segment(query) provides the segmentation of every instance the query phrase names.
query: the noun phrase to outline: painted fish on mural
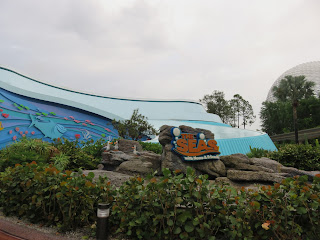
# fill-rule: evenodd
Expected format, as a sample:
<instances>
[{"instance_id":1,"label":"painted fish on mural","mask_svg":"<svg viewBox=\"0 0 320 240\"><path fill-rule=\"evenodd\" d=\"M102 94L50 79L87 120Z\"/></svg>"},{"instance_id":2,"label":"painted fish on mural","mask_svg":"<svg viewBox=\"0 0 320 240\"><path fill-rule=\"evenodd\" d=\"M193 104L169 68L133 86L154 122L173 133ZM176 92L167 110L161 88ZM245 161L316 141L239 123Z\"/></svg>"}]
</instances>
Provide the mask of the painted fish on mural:
<instances>
[{"instance_id":1,"label":"painted fish on mural","mask_svg":"<svg viewBox=\"0 0 320 240\"><path fill-rule=\"evenodd\" d=\"M62 137L65 132L67 132L67 129L63 126L54 122L51 120L44 120L40 117L29 114L31 121L32 121L29 127L35 126L38 129L44 134L44 137L47 137L53 140L54 139Z\"/></svg>"},{"instance_id":2,"label":"painted fish on mural","mask_svg":"<svg viewBox=\"0 0 320 240\"><path fill-rule=\"evenodd\" d=\"M4 129L2 122L0 122L0 131Z\"/></svg>"}]
</instances>

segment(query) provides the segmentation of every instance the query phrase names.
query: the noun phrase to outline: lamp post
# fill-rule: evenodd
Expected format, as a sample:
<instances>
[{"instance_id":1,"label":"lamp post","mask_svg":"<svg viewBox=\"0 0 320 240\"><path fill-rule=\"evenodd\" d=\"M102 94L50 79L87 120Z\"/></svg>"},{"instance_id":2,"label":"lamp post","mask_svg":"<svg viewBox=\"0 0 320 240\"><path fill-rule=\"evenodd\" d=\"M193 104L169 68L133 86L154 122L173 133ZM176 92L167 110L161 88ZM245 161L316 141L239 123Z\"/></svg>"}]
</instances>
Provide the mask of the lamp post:
<instances>
[{"instance_id":1,"label":"lamp post","mask_svg":"<svg viewBox=\"0 0 320 240\"><path fill-rule=\"evenodd\" d=\"M110 207L109 209L110 204L106 203L100 203L98 204L97 215L98 218L97 223L97 228L96 239L99 240L107 240L108 238L109 231L108 226L108 218L110 214Z\"/></svg>"}]
</instances>

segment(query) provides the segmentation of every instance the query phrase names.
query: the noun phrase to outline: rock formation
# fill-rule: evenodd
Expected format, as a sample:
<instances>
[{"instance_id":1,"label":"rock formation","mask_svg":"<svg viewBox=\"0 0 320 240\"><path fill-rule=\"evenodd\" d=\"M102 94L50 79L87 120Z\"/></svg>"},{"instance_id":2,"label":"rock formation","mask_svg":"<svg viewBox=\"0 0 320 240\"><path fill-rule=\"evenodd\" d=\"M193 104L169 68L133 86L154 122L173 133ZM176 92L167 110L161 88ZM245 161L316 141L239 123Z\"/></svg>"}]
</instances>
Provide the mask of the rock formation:
<instances>
[{"instance_id":1,"label":"rock formation","mask_svg":"<svg viewBox=\"0 0 320 240\"><path fill-rule=\"evenodd\" d=\"M247 186L254 183L263 184L269 184L275 182L279 182L288 177L292 177L298 175L307 175L311 181L316 173L299 170L294 168L286 167L274 160L266 158L249 158L243 154L236 154L225 156L220 156L220 160L185 161L172 150L173 145L171 143L172 139L171 130L172 126L163 125L160 129L159 141L162 145L163 151L161 155L146 151L142 151L142 147L137 141L127 140L119 140L119 151L111 150L102 153L102 165L99 166L99 174L103 174L103 170L112 171L116 173L130 175L146 175L156 171L161 175L161 169L167 168L173 171L178 169L185 173L188 166L194 168L197 174L208 174L209 179L219 182L225 182L237 186ZM214 139L214 134L207 130L201 129L196 129L186 126L179 126L182 132L196 135L201 132L204 134L206 139ZM133 150L134 145L140 154L135 154ZM126 179L121 174L121 179Z\"/></svg>"},{"instance_id":2,"label":"rock formation","mask_svg":"<svg viewBox=\"0 0 320 240\"><path fill-rule=\"evenodd\" d=\"M266 158L249 158L243 154L236 154L225 156L220 156L220 160L205 160L192 162L184 161L170 149L174 146L171 144L172 138L171 132L172 126L163 125L160 129L159 141L163 147L163 152L161 158L161 168L168 168L173 171L179 169L185 173L187 166L193 167L198 174L208 174L210 179L216 179L219 181L227 180L228 182L257 183L266 183L279 182L288 177L292 177L298 175L308 175L309 179L311 180L315 174L305 171L303 171L293 168L286 167L274 160ZM186 133L197 134L201 132L205 134L206 139L214 139L214 134L207 130L201 129L196 129L186 126L179 126L182 132Z\"/></svg>"},{"instance_id":3,"label":"rock formation","mask_svg":"<svg viewBox=\"0 0 320 240\"><path fill-rule=\"evenodd\" d=\"M115 150L106 151L102 153L102 162L104 170L113 171L130 175L146 175L152 173L156 171L160 173L161 171L161 162L160 155L153 153L154 152L142 151L141 145L136 141L120 139L118 145L119 143L119 150L115 151ZM140 155L134 154L134 146L136 146L137 152L138 150Z\"/></svg>"}]
</instances>

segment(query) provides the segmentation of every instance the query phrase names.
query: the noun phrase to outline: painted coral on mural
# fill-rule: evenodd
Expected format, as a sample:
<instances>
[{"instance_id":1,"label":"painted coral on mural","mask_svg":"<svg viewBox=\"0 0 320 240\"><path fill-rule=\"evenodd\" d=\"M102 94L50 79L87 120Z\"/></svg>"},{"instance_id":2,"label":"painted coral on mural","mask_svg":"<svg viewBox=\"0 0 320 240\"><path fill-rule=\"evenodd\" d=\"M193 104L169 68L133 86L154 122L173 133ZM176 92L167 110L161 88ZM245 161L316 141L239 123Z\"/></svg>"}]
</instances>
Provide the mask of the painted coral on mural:
<instances>
[{"instance_id":1,"label":"painted coral on mural","mask_svg":"<svg viewBox=\"0 0 320 240\"><path fill-rule=\"evenodd\" d=\"M78 139L79 140L87 140L91 139L96 140L102 138L107 140L111 140L118 137L117 130L115 130L110 119L78 109L54 103L47 102L42 100L38 100L26 97L1 89L0 90L0 149L4 147L11 142L18 140L23 137L38 138L51 142L55 139L62 138L66 138L71 141Z\"/></svg>"}]
</instances>

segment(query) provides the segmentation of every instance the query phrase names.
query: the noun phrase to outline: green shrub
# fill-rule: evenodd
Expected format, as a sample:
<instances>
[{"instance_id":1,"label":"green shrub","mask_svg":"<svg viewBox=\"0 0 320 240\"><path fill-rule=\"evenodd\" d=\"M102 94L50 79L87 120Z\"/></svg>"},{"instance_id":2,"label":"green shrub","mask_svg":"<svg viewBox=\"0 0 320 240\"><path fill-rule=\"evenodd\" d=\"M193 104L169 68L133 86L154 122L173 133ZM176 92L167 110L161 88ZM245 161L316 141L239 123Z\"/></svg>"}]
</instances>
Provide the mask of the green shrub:
<instances>
[{"instance_id":1,"label":"green shrub","mask_svg":"<svg viewBox=\"0 0 320 240\"><path fill-rule=\"evenodd\" d=\"M117 232L123 233L129 236L133 239L215 239L215 236L222 236L226 234L222 230L228 227L226 215L231 214L233 207L226 208L227 204L231 204L235 198L229 197L235 194L235 190L229 192L225 186L219 186L214 189L210 186L206 176L201 176L197 177L189 167L186 177L178 171L173 174L168 170L163 170L164 175L161 179L149 178L149 182L145 187L144 180L140 177L133 178L127 182L119 189L115 204L112 209L112 218L113 222L118 228Z\"/></svg>"},{"instance_id":2,"label":"green shrub","mask_svg":"<svg viewBox=\"0 0 320 240\"><path fill-rule=\"evenodd\" d=\"M51 158L52 162L53 160L53 165L59 169L60 170L66 170L68 165L70 164L70 157L67 155L63 153L59 153L59 154Z\"/></svg>"},{"instance_id":3,"label":"green shrub","mask_svg":"<svg viewBox=\"0 0 320 240\"><path fill-rule=\"evenodd\" d=\"M48 225L56 225L63 231L74 229L89 225L94 223L96 219L95 213L98 202L112 202L114 193L106 179L101 177L95 182L93 182L94 173L89 173L88 177L80 173L73 173L70 171L61 172L55 167L47 165L37 165L34 161L25 165L16 164L13 168L9 167L4 172L0 173L0 206L5 215L13 215L26 218L34 223L42 222Z\"/></svg>"},{"instance_id":4,"label":"green shrub","mask_svg":"<svg viewBox=\"0 0 320 240\"><path fill-rule=\"evenodd\" d=\"M320 220L319 216L320 212L320 176L315 178L313 184L309 184L307 176L284 179L281 184L275 182L274 186L261 187L258 192L248 191L241 190L242 194L241 197L247 205L247 209L243 212L234 214L236 215L244 213L250 224L250 227L254 232L256 239L319 239L320 235Z\"/></svg>"},{"instance_id":5,"label":"green shrub","mask_svg":"<svg viewBox=\"0 0 320 240\"><path fill-rule=\"evenodd\" d=\"M102 153L102 149L106 143L106 140L102 138L99 139L95 141L93 139L86 141L81 141L82 149L83 151L89 155L90 155L97 159L101 160Z\"/></svg>"},{"instance_id":6,"label":"green shrub","mask_svg":"<svg viewBox=\"0 0 320 240\"><path fill-rule=\"evenodd\" d=\"M300 169L309 171L320 170L320 149L309 144L308 145L304 145L300 144L301 145L293 144L288 144L281 146L277 151L270 153L269 157L280 162L282 164L289 167L294 167Z\"/></svg>"},{"instance_id":7,"label":"green shrub","mask_svg":"<svg viewBox=\"0 0 320 240\"><path fill-rule=\"evenodd\" d=\"M96 169L96 166L100 163L101 159L101 155L100 158L96 158L87 152L91 152L97 155L97 151L93 150L99 147L94 146L94 142L92 149L90 146L91 142L85 145L84 150L82 147L80 142L79 142L77 138L76 141L69 141L68 139L64 138L62 139L56 139L52 144L54 147L58 149L58 151L69 157L69 164L65 167L68 169L72 170L76 170L79 168L93 170L91 169Z\"/></svg>"},{"instance_id":8,"label":"green shrub","mask_svg":"<svg viewBox=\"0 0 320 240\"><path fill-rule=\"evenodd\" d=\"M113 225L111 231L127 235L131 239L238 239L281 239L286 240L297 239L320 239L320 174L315 177L313 183L309 183L306 176L286 179L271 186L260 187L256 190L242 188L238 190L226 185L214 185L210 183L206 176L197 176L190 167L185 175L178 170L173 173L164 168L162 178L148 177L148 184L140 177L134 177L122 185L116 193L111 187L106 178L99 178L98 182L93 182L93 172L87 176L69 171L62 172L53 166L41 165L32 162L25 165L19 164L0 173L0 206L6 215L14 215L26 218L35 223L43 222L49 225L57 225L62 231L84 227L92 224L96 221L95 213L98 202L113 202L110 220Z\"/></svg>"},{"instance_id":9,"label":"green shrub","mask_svg":"<svg viewBox=\"0 0 320 240\"><path fill-rule=\"evenodd\" d=\"M246 154L249 158L257 158L268 157L271 152L271 151L260 148L253 148L250 146L249 145L250 149L250 152Z\"/></svg>"},{"instance_id":10,"label":"green shrub","mask_svg":"<svg viewBox=\"0 0 320 240\"><path fill-rule=\"evenodd\" d=\"M96 167L101 161L101 157L102 147L104 143L104 140L99 140L95 142L93 140L88 142L70 141L66 138L60 139L56 139L53 143L49 143L40 139L36 139L22 138L21 140L9 145L4 149L0 151L0 171L4 171L5 168L17 164L29 163L35 161L38 163L54 163L58 168L65 169L76 170L79 168L91 170L96 168Z\"/></svg>"},{"instance_id":11,"label":"green shrub","mask_svg":"<svg viewBox=\"0 0 320 240\"><path fill-rule=\"evenodd\" d=\"M238 191L231 187L220 185L211 185L205 176L197 176L189 168L186 176L177 172L173 174L167 170L163 170L164 175L161 179L149 178L149 183L145 183L141 177L132 178L119 189L115 203L112 208L111 220L118 232L126 235L131 239L240 239L319 239L320 235L320 176L316 177L313 184L307 183L307 177L291 178L284 180L281 184L277 183L273 186L263 187L256 191L242 189Z\"/></svg>"},{"instance_id":12,"label":"green shrub","mask_svg":"<svg viewBox=\"0 0 320 240\"><path fill-rule=\"evenodd\" d=\"M143 142L141 141L139 142L143 149L143 150L147 151L151 151L157 154L162 154L162 145L158 143Z\"/></svg>"},{"instance_id":13,"label":"green shrub","mask_svg":"<svg viewBox=\"0 0 320 240\"><path fill-rule=\"evenodd\" d=\"M35 161L41 163L48 163L51 157L58 153L58 150L49 143L41 140L42 139L32 139L24 137L20 140L13 143L8 146L0 151L0 171L4 171L4 169L10 166L14 166L16 164L20 164L29 163Z\"/></svg>"}]
</instances>

